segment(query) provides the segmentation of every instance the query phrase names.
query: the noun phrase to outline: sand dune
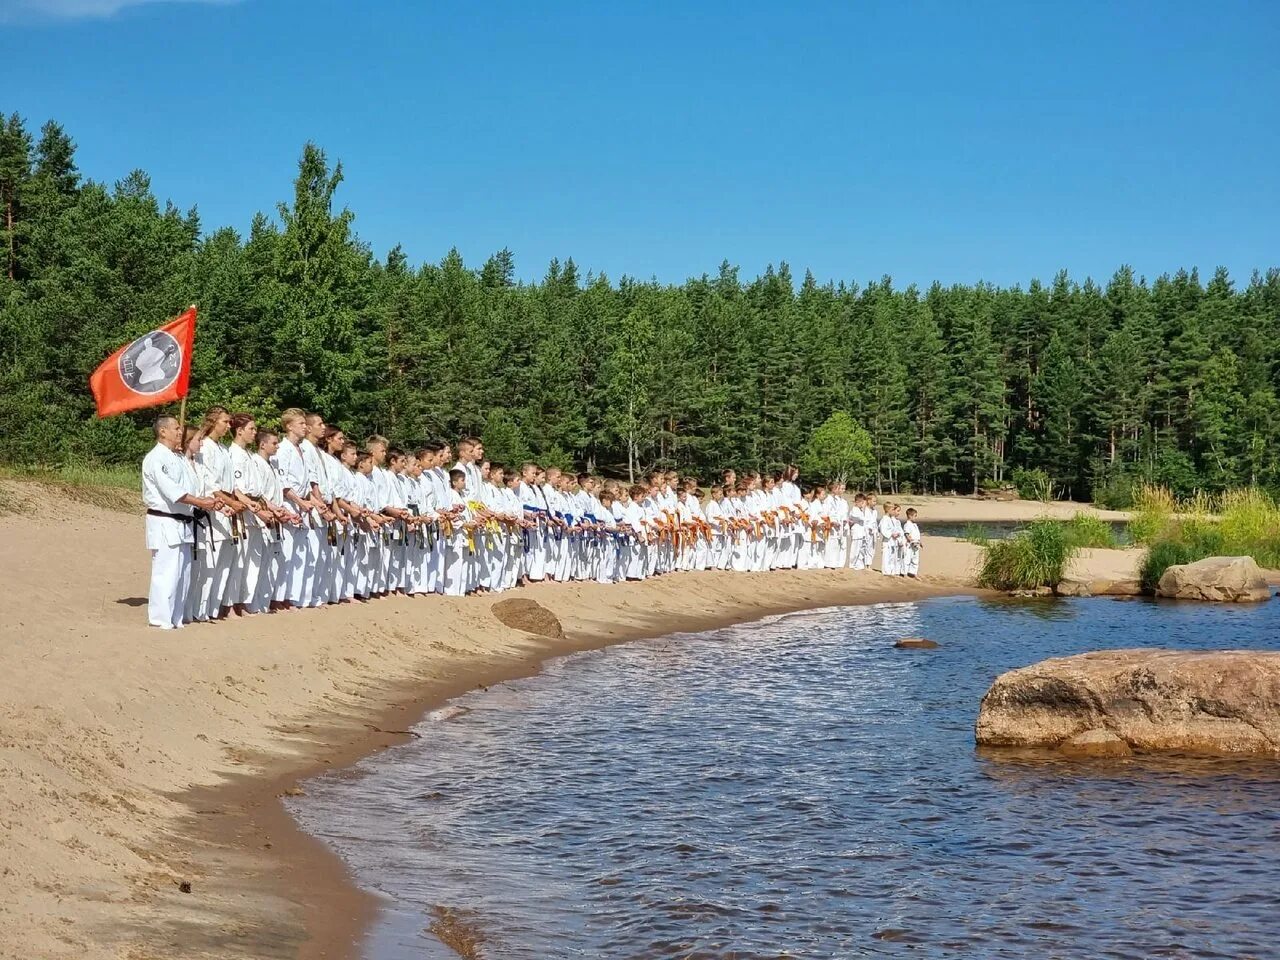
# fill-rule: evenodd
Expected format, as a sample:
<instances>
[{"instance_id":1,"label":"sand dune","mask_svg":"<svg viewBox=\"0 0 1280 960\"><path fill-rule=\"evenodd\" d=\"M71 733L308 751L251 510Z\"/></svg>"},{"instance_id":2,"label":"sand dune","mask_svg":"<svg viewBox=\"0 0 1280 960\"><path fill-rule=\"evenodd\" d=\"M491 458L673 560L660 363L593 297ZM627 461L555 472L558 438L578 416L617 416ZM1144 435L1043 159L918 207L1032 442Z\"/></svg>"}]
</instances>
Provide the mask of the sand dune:
<instances>
[{"instance_id":1,"label":"sand dune","mask_svg":"<svg viewBox=\"0 0 1280 960\"><path fill-rule=\"evenodd\" d=\"M967 543L936 538L927 541L922 582L889 581L872 572L682 573L637 585L544 585L507 595L535 598L559 616L567 637L554 642L505 627L489 613L493 598L399 598L305 613L266 616L163 633L144 626L147 562L140 517L64 500L38 487L3 481L0 500L23 503L22 512L0 517L0 575L6 585L0 674L0 957L338 957L349 945L371 905L345 884L342 869L319 845L294 831L275 797L307 773L395 742L424 710L465 689L534 670L547 655L675 631L703 629L794 609L968 592L978 550ZM1092 576L1130 575L1133 552L1091 551L1080 561Z\"/></svg>"}]
</instances>

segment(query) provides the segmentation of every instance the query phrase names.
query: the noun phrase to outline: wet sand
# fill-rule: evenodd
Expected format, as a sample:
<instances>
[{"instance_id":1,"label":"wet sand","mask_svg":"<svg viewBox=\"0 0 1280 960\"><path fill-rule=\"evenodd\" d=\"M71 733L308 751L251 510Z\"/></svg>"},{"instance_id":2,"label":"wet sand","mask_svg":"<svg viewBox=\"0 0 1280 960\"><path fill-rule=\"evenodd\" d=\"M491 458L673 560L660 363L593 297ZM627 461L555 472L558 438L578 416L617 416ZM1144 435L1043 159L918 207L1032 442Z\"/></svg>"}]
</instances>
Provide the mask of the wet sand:
<instances>
[{"instance_id":1,"label":"wet sand","mask_svg":"<svg viewBox=\"0 0 1280 960\"><path fill-rule=\"evenodd\" d=\"M377 904L353 887L340 861L296 828L277 799L317 771L339 767L399 741L424 713L463 691L534 672L548 657L649 636L710 629L797 609L968 594L978 551L968 543L931 537L926 544L923 580L914 582L849 571L676 574L634 585L546 584L489 598L401 598L161 632L144 625L147 562L140 517L62 500L34 487L3 481L0 495L24 498L23 513L0 517L0 574L6 582L0 672L0 957L105 957L334 958L351 956ZM561 619L566 637L552 641L503 626L490 613L493 602L509 597L534 598ZM1092 577L1130 576L1136 551L1087 551L1077 566Z\"/></svg>"}]
</instances>

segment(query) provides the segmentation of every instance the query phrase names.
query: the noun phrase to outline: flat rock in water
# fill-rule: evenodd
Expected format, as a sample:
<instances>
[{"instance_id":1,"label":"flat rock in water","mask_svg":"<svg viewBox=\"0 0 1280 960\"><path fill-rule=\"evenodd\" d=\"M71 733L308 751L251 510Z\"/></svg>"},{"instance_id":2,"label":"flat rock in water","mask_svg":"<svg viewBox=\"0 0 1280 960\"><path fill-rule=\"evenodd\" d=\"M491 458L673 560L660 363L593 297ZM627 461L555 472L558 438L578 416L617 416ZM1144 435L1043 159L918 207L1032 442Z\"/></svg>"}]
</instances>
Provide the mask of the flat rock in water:
<instances>
[{"instance_id":1,"label":"flat rock in water","mask_svg":"<svg viewBox=\"0 0 1280 960\"><path fill-rule=\"evenodd\" d=\"M1159 649L1133 649L1096 652L1045 661L998 676L982 700L976 726L976 741L983 746L1057 748L1087 731L1107 730L1135 751L1280 758L1280 651L1179 651Z\"/></svg>"},{"instance_id":2,"label":"flat rock in water","mask_svg":"<svg viewBox=\"0 0 1280 960\"><path fill-rule=\"evenodd\" d=\"M1109 730L1101 729L1093 729L1077 735L1061 744L1058 749L1064 755L1076 759L1129 757L1133 752L1127 742Z\"/></svg>"},{"instance_id":3,"label":"flat rock in water","mask_svg":"<svg viewBox=\"0 0 1280 960\"><path fill-rule=\"evenodd\" d=\"M1271 591L1260 569L1250 556L1238 557L1213 557L1187 564L1169 566L1161 577L1156 592L1158 597L1215 602L1260 602L1270 599Z\"/></svg>"},{"instance_id":4,"label":"flat rock in water","mask_svg":"<svg viewBox=\"0 0 1280 960\"><path fill-rule=\"evenodd\" d=\"M895 648L904 649L935 649L940 646L937 642L924 638L904 638L899 640L894 644Z\"/></svg>"},{"instance_id":5,"label":"flat rock in water","mask_svg":"<svg viewBox=\"0 0 1280 960\"><path fill-rule=\"evenodd\" d=\"M1054 589L1057 596L1064 597L1088 597L1093 595L1092 583L1081 580L1065 579L1058 583Z\"/></svg>"},{"instance_id":6,"label":"flat rock in water","mask_svg":"<svg viewBox=\"0 0 1280 960\"><path fill-rule=\"evenodd\" d=\"M1120 580L1098 580L1090 582L1090 590L1093 596L1130 597L1142 596L1143 592L1141 581L1136 579L1124 579Z\"/></svg>"},{"instance_id":7,"label":"flat rock in water","mask_svg":"<svg viewBox=\"0 0 1280 960\"><path fill-rule=\"evenodd\" d=\"M556 616L545 607L533 600L512 598L495 602L491 609L495 617L506 626L550 638L559 639L564 637L562 625Z\"/></svg>"}]
</instances>

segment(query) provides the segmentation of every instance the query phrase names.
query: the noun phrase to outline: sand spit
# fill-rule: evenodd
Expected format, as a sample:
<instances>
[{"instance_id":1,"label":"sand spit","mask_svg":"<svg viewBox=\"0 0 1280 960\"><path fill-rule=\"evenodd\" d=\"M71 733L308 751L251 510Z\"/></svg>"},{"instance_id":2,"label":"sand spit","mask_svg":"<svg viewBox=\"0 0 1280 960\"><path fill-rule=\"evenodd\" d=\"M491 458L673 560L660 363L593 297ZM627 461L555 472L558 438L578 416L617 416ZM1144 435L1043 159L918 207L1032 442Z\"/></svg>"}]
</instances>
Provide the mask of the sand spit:
<instances>
[{"instance_id":1,"label":"sand spit","mask_svg":"<svg viewBox=\"0 0 1280 960\"><path fill-rule=\"evenodd\" d=\"M312 612L268 616L165 633L144 626L147 559L138 516L50 498L42 488L5 481L3 495L22 498L22 512L0 517L0 576L5 584L0 679L0 958L336 957L350 955L374 904L349 886L341 865L322 845L296 830L277 797L297 789L298 780L400 741L425 711L470 688L533 672L546 657L647 636L711 628L791 610L968 593L978 550L962 541L928 539L922 581L887 580L874 573L810 571L754 575L715 572L673 575L638 585L551 584L492 598L397 598ZM507 597L534 598L562 622L564 638L539 637L502 625L489 608ZM1133 575L1134 551L1088 551L1078 564L1082 575L1102 578Z\"/></svg>"}]
</instances>

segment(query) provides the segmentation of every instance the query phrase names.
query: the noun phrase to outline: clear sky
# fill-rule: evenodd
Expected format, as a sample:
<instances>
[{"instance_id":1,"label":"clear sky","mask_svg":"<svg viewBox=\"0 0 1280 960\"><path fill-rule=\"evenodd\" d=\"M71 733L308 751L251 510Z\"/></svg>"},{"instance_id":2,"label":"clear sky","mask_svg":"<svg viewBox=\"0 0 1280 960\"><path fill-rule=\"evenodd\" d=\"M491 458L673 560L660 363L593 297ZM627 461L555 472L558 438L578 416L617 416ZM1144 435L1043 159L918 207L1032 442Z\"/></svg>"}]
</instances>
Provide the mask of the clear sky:
<instances>
[{"instance_id":1,"label":"clear sky","mask_svg":"<svg viewBox=\"0 0 1280 960\"><path fill-rule=\"evenodd\" d=\"M503 245L512 248L521 278L540 277L551 257L573 257L582 269L676 282L732 262L749 278L778 260L823 279L1019 283L1064 269L1105 280L1121 262L1150 277L1182 267L1226 265L1242 284L1253 269L1280 265L1280 2L842 2L454 2L0 0L0 111L21 113L34 127L54 117L76 138L83 174L111 182L140 166L161 198L199 209L205 229L230 224L245 233L254 213L288 197L302 144L316 140L347 172L339 196L356 214L356 229L380 256L399 241L413 262L439 259L454 245L474 267Z\"/></svg>"}]
</instances>

